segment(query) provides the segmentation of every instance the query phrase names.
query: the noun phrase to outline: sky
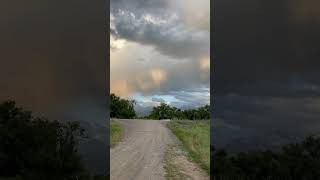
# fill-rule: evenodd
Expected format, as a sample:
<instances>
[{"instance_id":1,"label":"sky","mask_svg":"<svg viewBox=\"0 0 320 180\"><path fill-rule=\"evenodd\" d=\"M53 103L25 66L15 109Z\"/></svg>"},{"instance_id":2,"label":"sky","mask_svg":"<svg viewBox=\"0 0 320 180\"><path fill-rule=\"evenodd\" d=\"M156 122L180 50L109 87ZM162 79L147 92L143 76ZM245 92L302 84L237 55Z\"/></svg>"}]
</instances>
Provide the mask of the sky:
<instances>
[{"instance_id":1,"label":"sky","mask_svg":"<svg viewBox=\"0 0 320 180\"><path fill-rule=\"evenodd\" d=\"M208 104L210 104L210 0L204 0L195 1L191 0L178 0L174 1L166 0L132 0L128 1L120 0L111 0L110 5L110 84L111 92L124 98L135 99L137 103L135 109L140 114L147 114L153 107L158 105L162 102L181 108L192 108Z\"/></svg>"},{"instance_id":2,"label":"sky","mask_svg":"<svg viewBox=\"0 0 320 180\"><path fill-rule=\"evenodd\" d=\"M210 70L210 30L209 1L178 0L174 1L160 0L111 0L110 17L110 46L110 71L111 91L127 98L135 98L138 102L137 109L141 112L147 112L153 106L165 102L181 107L192 107L209 103L209 98L214 106L211 139L215 144L232 149L244 149L271 146L277 146L320 131L320 33L320 19L319 2L312 0L216 0L212 11L214 24L213 34L214 68ZM105 25L105 5L99 1L73 0L69 1L59 0L54 1L32 0L25 2L14 0L2 0L0 6L0 21L4 24L0 30L0 85L1 89L0 100L14 99L21 106L52 119L74 119L94 123L105 124L107 117L106 99L107 91L108 68L105 61L105 35L101 30ZM87 147L103 151L105 147L102 141L89 142ZM97 157L92 160L93 164L106 157L106 153L90 152ZM210 94L210 80L212 96ZM104 164L101 169L106 169ZM104 129L98 131L104 133Z\"/></svg>"},{"instance_id":3,"label":"sky","mask_svg":"<svg viewBox=\"0 0 320 180\"><path fill-rule=\"evenodd\" d=\"M83 118L81 120L100 122L105 123L105 107L107 83L107 64L105 58L106 39L102 31L105 21L105 9L100 7L103 3L96 3L88 4L85 0L65 2L63 0L59 0L53 3L47 1L33 0L27 3L6 0L2 2L1 7L5 7L1 11L0 21L4 24L1 29L0 37L1 41L0 46L1 51L0 80L1 91L0 96L0 101L11 99L17 101L18 104L45 116L63 115L72 117L76 116L81 117L78 112L87 113L91 111L97 111L91 114L97 114L101 115L94 120ZM75 110L78 108L86 108L87 112Z\"/></svg>"},{"instance_id":4,"label":"sky","mask_svg":"<svg viewBox=\"0 0 320 180\"><path fill-rule=\"evenodd\" d=\"M108 68L106 58L106 37L104 31L105 27L106 7L104 1L70 0L71 1L57 0L53 1L47 0L32 0L25 2L14 0L2 0L0 4L0 20L1 24L0 33L0 103L6 100L15 100L18 106L31 111L37 116L45 117L50 120L69 121L80 121L82 126L89 135L89 140L81 144L80 151L85 154L85 161L89 170L104 174L109 163L100 159L107 159L108 141L108 133L105 122L108 120L107 107Z\"/></svg>"},{"instance_id":5,"label":"sky","mask_svg":"<svg viewBox=\"0 0 320 180\"><path fill-rule=\"evenodd\" d=\"M269 147L274 147L298 140L308 135L320 133L320 33L320 14L318 9L320 2L311 0L245 0L239 1L233 0L214 1L214 57L215 67L212 84L214 109L213 138L214 143L229 150L250 149Z\"/></svg>"}]
</instances>

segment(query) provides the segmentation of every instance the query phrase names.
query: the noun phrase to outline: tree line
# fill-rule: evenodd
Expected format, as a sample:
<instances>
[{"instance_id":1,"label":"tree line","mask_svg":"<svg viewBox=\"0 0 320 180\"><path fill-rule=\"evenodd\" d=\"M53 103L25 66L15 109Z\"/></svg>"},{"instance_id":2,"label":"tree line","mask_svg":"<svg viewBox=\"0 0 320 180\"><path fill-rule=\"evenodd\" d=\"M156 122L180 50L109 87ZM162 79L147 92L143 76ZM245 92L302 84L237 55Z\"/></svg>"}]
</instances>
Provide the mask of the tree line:
<instances>
[{"instance_id":1,"label":"tree line","mask_svg":"<svg viewBox=\"0 0 320 180\"><path fill-rule=\"evenodd\" d=\"M209 120L210 118L210 106L208 105L203 106L198 108L190 109L183 110L175 107L173 107L165 103L161 103L159 106L153 107L151 112L147 116L141 117L137 117L137 115L134 108L135 102L136 104L135 100L130 100L124 99L119 97L114 94L110 94L110 117L113 118L120 118L131 119L135 118L154 119L177 119L200 120Z\"/></svg>"},{"instance_id":2,"label":"tree line","mask_svg":"<svg viewBox=\"0 0 320 180\"><path fill-rule=\"evenodd\" d=\"M269 150L262 151L246 152L247 153L242 152L235 155L228 155L225 150L217 150L211 145L211 152L213 159L212 176L216 180L235 180L239 179L254 180L296 180L315 180L320 178L320 138L316 136L310 136L300 143L294 143L283 146L281 152L273 152Z\"/></svg>"},{"instance_id":3,"label":"tree line","mask_svg":"<svg viewBox=\"0 0 320 180\"><path fill-rule=\"evenodd\" d=\"M80 140L87 137L84 130L80 126L78 122L67 122L63 123L59 121L49 121L48 119L34 116L31 111L26 111L19 107L17 107L15 101L6 101L0 104L0 179L3 177L14 177L14 179L39 180L52 180L63 179L61 180L83 179L87 180L92 179L91 177L83 165L82 158L78 151L78 145Z\"/></svg>"},{"instance_id":4,"label":"tree line","mask_svg":"<svg viewBox=\"0 0 320 180\"><path fill-rule=\"evenodd\" d=\"M210 118L210 106L208 105L206 105L202 107L191 109L182 110L178 108L170 106L170 105L163 103L162 102L159 106L153 107L152 111L151 112L147 117L151 119L178 119L183 120L181 119L196 120L209 120Z\"/></svg>"}]
</instances>

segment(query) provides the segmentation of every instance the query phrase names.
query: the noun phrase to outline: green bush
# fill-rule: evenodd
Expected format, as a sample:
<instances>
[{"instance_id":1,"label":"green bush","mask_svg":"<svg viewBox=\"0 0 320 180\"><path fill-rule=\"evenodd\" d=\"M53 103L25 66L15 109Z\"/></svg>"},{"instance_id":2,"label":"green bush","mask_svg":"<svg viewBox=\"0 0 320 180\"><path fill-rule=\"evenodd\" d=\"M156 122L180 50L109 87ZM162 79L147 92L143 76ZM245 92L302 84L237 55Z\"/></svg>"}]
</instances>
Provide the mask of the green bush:
<instances>
[{"instance_id":1,"label":"green bush","mask_svg":"<svg viewBox=\"0 0 320 180\"><path fill-rule=\"evenodd\" d=\"M24 179L43 179L47 180L68 179L73 179L77 175L86 173L77 149L79 139L85 137L84 130L80 128L79 124L75 122L62 123L57 121L50 121L44 118L34 117L31 112L22 110L23 109L17 107L14 101L8 101L0 104L0 177L13 177L20 176Z\"/></svg>"},{"instance_id":2,"label":"green bush","mask_svg":"<svg viewBox=\"0 0 320 180\"><path fill-rule=\"evenodd\" d=\"M172 107L164 103L161 103L160 106L154 107L153 108L149 116L149 118L154 119L178 119L197 120L209 120L210 118L210 106L208 105L201 107L193 109L182 110L178 108L174 107Z\"/></svg>"},{"instance_id":3,"label":"green bush","mask_svg":"<svg viewBox=\"0 0 320 180\"><path fill-rule=\"evenodd\" d=\"M267 180L271 179L296 180L314 180L319 179L320 175L320 138L315 136L309 136L301 143L290 144L283 146L282 151L277 153L268 150L264 151L246 152L239 153L236 155L228 156L225 150L215 150L212 146L213 162L213 168L212 172L216 178L218 180L222 177L226 180L231 179L256 179Z\"/></svg>"},{"instance_id":4,"label":"green bush","mask_svg":"<svg viewBox=\"0 0 320 180\"><path fill-rule=\"evenodd\" d=\"M122 138L123 130L120 124L119 123L112 120L111 119L110 126L110 146L112 147L116 145L121 139Z\"/></svg>"},{"instance_id":5,"label":"green bush","mask_svg":"<svg viewBox=\"0 0 320 180\"><path fill-rule=\"evenodd\" d=\"M177 121L169 121L168 126L171 130L178 138L181 141L184 148L188 153L188 157L192 160L197 163L205 170L209 173L210 171L210 122L208 121L196 121L184 120L181 120Z\"/></svg>"},{"instance_id":6,"label":"green bush","mask_svg":"<svg viewBox=\"0 0 320 180\"><path fill-rule=\"evenodd\" d=\"M136 113L134 109L134 106L135 102L136 101L123 99L119 97L114 94L111 94L110 97L110 117L113 118L118 118L131 119L136 117Z\"/></svg>"}]
</instances>

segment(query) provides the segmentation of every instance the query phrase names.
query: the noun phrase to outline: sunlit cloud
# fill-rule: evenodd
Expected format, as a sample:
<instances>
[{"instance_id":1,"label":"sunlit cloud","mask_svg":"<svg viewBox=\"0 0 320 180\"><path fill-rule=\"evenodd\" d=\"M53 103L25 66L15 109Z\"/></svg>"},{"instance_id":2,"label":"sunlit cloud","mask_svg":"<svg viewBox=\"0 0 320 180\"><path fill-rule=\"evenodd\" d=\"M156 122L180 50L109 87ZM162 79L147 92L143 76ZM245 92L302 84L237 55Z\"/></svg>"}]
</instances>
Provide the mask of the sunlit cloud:
<instances>
[{"instance_id":1,"label":"sunlit cloud","mask_svg":"<svg viewBox=\"0 0 320 180\"><path fill-rule=\"evenodd\" d=\"M153 81L156 85L160 85L162 82L166 80L166 72L164 70L160 69L152 69L151 71L150 69L150 74L153 80Z\"/></svg>"},{"instance_id":2,"label":"sunlit cloud","mask_svg":"<svg viewBox=\"0 0 320 180\"><path fill-rule=\"evenodd\" d=\"M132 89L130 87L127 81L125 80L121 80L117 81L111 82L111 87L110 85L111 91L111 93L113 93L119 96L126 97L131 94Z\"/></svg>"},{"instance_id":3,"label":"sunlit cloud","mask_svg":"<svg viewBox=\"0 0 320 180\"><path fill-rule=\"evenodd\" d=\"M110 45L111 49L122 49L125 45L126 44L126 40L122 39L117 39L112 36L110 36Z\"/></svg>"},{"instance_id":4,"label":"sunlit cloud","mask_svg":"<svg viewBox=\"0 0 320 180\"><path fill-rule=\"evenodd\" d=\"M181 14L181 19L189 26L193 28L195 28L208 31L210 30L210 0L196 0L198 1L190 0L174 0L176 1L167 0L169 6Z\"/></svg>"},{"instance_id":5,"label":"sunlit cloud","mask_svg":"<svg viewBox=\"0 0 320 180\"><path fill-rule=\"evenodd\" d=\"M155 25L159 25L168 23L168 21L164 19L155 17L156 16L152 16L151 14L145 14L142 18L145 22L155 24Z\"/></svg>"},{"instance_id":6,"label":"sunlit cloud","mask_svg":"<svg viewBox=\"0 0 320 180\"><path fill-rule=\"evenodd\" d=\"M151 91L159 88L160 85L164 85L162 84L166 81L167 75L166 71L162 69L151 69L146 73L145 71L140 73L139 75L139 72L135 81L139 89L145 92Z\"/></svg>"},{"instance_id":7,"label":"sunlit cloud","mask_svg":"<svg viewBox=\"0 0 320 180\"><path fill-rule=\"evenodd\" d=\"M210 69L210 59L208 58L205 58L201 59L199 63L200 67L201 70L205 71L209 71Z\"/></svg>"},{"instance_id":8,"label":"sunlit cloud","mask_svg":"<svg viewBox=\"0 0 320 180\"><path fill-rule=\"evenodd\" d=\"M145 91L149 91L153 89L154 88L155 88L153 83L152 83L149 81L145 81L141 79L137 79L137 84L139 89L142 89L140 90L147 92Z\"/></svg>"},{"instance_id":9,"label":"sunlit cloud","mask_svg":"<svg viewBox=\"0 0 320 180\"><path fill-rule=\"evenodd\" d=\"M155 99L160 98L164 99L166 103L179 107L185 106L192 107L209 103L209 97L197 88L202 87L209 88L210 54L210 0L204 0L195 1L191 0L178 0L174 1L166 0L154 0L145 2L137 0L127 1L123 1L111 0L110 37L110 42L112 49L110 53L110 70L111 88L116 94L137 100L140 110L145 109L150 110L151 107L159 105L161 101L155 101Z\"/></svg>"}]
</instances>

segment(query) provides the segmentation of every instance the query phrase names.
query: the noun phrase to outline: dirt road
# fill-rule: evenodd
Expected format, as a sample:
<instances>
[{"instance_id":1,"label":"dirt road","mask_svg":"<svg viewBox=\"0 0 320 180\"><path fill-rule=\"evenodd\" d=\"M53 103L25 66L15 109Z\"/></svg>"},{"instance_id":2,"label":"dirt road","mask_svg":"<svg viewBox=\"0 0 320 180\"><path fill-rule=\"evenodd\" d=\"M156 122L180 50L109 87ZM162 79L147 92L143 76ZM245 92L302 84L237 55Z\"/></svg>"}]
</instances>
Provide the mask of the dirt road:
<instances>
[{"instance_id":1,"label":"dirt road","mask_svg":"<svg viewBox=\"0 0 320 180\"><path fill-rule=\"evenodd\" d=\"M163 165L164 154L168 145L176 142L176 138L171 132L171 131L165 127L166 121L143 120L116 120L124 126L125 136L122 142L121 142L114 148L110 149L110 174L111 180L164 180L164 173Z\"/></svg>"}]
</instances>

